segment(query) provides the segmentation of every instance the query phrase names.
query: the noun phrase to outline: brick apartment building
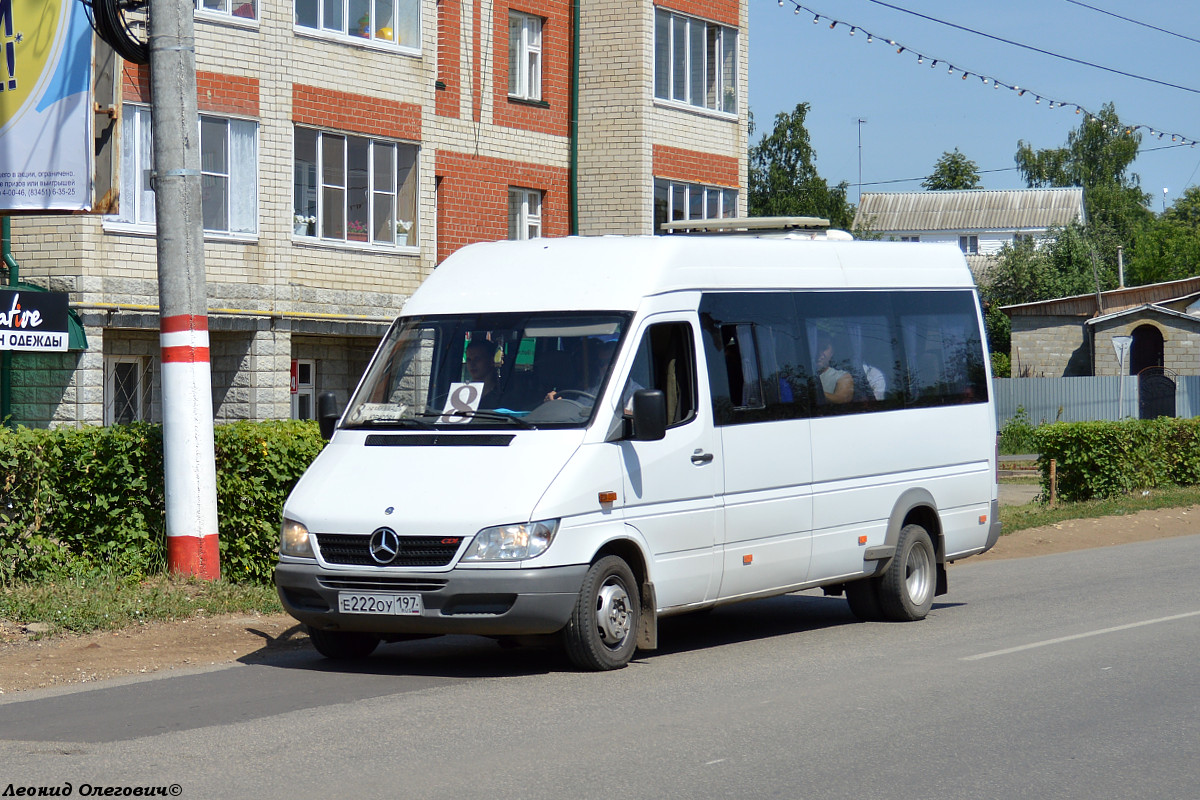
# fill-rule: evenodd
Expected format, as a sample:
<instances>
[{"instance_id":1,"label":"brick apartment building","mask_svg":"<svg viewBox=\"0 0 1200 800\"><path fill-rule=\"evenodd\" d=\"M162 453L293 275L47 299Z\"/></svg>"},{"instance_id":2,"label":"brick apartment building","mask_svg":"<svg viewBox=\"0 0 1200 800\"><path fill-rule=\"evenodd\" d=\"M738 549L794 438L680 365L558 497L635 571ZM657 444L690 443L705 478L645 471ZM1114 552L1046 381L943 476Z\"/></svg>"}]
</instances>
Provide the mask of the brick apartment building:
<instances>
[{"instance_id":1,"label":"brick apartment building","mask_svg":"<svg viewBox=\"0 0 1200 800\"><path fill-rule=\"evenodd\" d=\"M196 58L214 412L216 421L309 418L317 392L333 391L344 405L383 331L424 278L453 250L477 241L545 236L653 233L662 220L744 215L747 147L747 1L734 0L195 0ZM13 249L23 281L68 293L88 345L65 353L12 353L12 419L30 427L161 420L158 313L148 67L121 66L121 205L117 215L13 218Z\"/></svg>"}]
</instances>

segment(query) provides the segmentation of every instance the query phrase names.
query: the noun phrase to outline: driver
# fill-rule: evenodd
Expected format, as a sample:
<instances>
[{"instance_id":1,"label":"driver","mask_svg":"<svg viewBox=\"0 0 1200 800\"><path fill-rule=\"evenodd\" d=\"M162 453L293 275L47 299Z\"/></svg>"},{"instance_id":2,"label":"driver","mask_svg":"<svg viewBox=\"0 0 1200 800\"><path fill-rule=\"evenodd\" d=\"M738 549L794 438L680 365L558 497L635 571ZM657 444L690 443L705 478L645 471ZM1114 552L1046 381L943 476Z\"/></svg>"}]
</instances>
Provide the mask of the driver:
<instances>
[{"instance_id":1,"label":"driver","mask_svg":"<svg viewBox=\"0 0 1200 800\"><path fill-rule=\"evenodd\" d=\"M481 397L478 408L483 409L494 409L500 406L500 396L496 366L497 344L483 337L471 339L466 350L465 362L470 382L482 382Z\"/></svg>"}]
</instances>

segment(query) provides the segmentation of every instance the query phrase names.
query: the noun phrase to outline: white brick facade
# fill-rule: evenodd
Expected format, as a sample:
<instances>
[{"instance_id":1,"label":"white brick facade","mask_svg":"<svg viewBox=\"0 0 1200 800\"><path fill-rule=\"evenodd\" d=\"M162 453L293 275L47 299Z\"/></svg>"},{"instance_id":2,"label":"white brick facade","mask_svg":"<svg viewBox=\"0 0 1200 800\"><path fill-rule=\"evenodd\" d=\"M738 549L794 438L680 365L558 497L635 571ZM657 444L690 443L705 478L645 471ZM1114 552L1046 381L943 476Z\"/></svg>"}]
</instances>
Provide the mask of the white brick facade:
<instances>
[{"instance_id":1,"label":"white brick facade","mask_svg":"<svg viewBox=\"0 0 1200 800\"><path fill-rule=\"evenodd\" d=\"M258 22L196 16L196 71L208 77L197 96L202 114L257 121L257 235L206 236L204 260L208 286L214 414L217 421L287 418L291 413L289 375L292 359L314 360L317 391L333 391L344 405L382 332L437 262L462 241L505 236L493 217L482 223L471 210L479 191L495 196L512 164L529 165L531 175L549 174L545 188L543 235L567 234L571 159L569 50L572 20L566 0L533 0L522 5L480 0L422 0L419 55L322 35L294 25L293 0L260 0ZM582 0L578 85L578 234L651 233L653 224L654 151L659 144L735 162L740 215L745 213L748 57L747 0L738 0L737 115L667 105L654 99L654 4L645 0ZM137 232L94 216L14 218L13 249L22 280L69 293L72 308L83 321L89 349L65 354L13 353L13 419L27 426L105 423L106 359L128 354L146 360L149 419L161 420L158 368L158 286L156 240L148 229ZM346 132L419 145L418 247L378 247L292 236L295 94L299 86L382 101L404 109L399 122L419 135L388 137L357 129ZM546 16L546 86L560 91L543 104L514 104L506 98L507 41L496 41L511 7ZM220 110L223 75L256 83L255 112ZM457 109L449 113L438 106L440 92L458 91ZM486 160L495 176L490 184L473 172L474 159ZM127 88L125 103L146 101ZM455 46L458 58L439 55Z\"/></svg>"}]
</instances>

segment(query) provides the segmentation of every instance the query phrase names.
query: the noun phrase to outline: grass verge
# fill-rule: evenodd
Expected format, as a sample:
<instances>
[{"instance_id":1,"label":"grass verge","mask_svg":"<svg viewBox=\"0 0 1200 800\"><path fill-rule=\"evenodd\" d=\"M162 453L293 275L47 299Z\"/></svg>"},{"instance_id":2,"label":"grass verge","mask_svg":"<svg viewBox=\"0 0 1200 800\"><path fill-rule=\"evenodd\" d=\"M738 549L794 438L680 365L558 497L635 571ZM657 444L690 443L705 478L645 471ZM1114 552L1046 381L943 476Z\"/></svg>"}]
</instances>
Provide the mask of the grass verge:
<instances>
[{"instance_id":1,"label":"grass verge","mask_svg":"<svg viewBox=\"0 0 1200 800\"><path fill-rule=\"evenodd\" d=\"M1004 534L1057 523L1071 519L1126 515L1145 510L1200 505L1200 486L1182 487L1161 487L1121 497L1072 503L1059 503L1052 507L1041 503L1033 503L1017 506L1001 506L1000 513Z\"/></svg>"},{"instance_id":2,"label":"grass verge","mask_svg":"<svg viewBox=\"0 0 1200 800\"><path fill-rule=\"evenodd\" d=\"M118 629L152 621L234 613L278 614L283 611L273 586L235 584L224 581L209 582L162 575L139 579L102 572L60 579L37 584L21 583L0 588L0 619L24 627L34 623L37 637L66 632L79 633Z\"/></svg>"}]
</instances>

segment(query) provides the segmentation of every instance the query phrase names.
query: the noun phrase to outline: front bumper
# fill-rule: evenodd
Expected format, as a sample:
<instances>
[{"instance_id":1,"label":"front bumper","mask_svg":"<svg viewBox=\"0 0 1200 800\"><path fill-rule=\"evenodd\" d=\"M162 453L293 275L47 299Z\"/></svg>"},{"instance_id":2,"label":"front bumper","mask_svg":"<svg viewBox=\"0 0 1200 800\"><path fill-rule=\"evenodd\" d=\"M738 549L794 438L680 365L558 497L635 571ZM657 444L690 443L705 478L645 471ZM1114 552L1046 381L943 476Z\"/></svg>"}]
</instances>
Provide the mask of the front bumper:
<instances>
[{"instance_id":1,"label":"front bumper","mask_svg":"<svg viewBox=\"0 0 1200 800\"><path fill-rule=\"evenodd\" d=\"M487 570L456 569L441 573L385 573L376 570L332 571L312 563L280 561L273 576L284 610L301 622L318 629L366 632L382 635L435 634L522 635L555 633L566 624L576 604L588 564L539 569ZM425 609L420 616L345 614L338 611L337 597L340 590L366 591L380 593L420 593Z\"/></svg>"}]
</instances>

